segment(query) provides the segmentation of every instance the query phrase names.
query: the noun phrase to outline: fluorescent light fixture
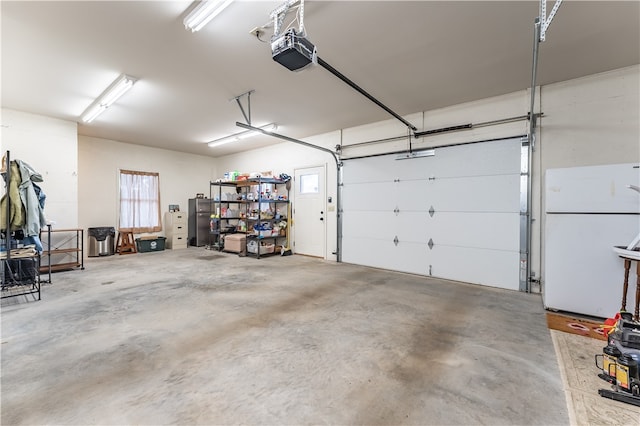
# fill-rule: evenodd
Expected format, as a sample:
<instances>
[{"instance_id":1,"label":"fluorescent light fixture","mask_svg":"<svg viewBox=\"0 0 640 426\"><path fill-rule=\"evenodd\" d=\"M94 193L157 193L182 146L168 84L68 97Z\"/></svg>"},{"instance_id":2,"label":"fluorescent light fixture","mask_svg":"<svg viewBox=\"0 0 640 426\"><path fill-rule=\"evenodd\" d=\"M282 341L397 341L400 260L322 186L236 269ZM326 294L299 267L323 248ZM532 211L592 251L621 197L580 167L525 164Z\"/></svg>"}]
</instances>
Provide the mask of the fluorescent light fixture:
<instances>
[{"instance_id":1,"label":"fluorescent light fixture","mask_svg":"<svg viewBox=\"0 0 640 426\"><path fill-rule=\"evenodd\" d=\"M185 26L185 28L193 32L199 31L201 29L210 21L227 7L233 0L203 0L186 16L183 22Z\"/></svg>"},{"instance_id":2,"label":"fluorescent light fixture","mask_svg":"<svg viewBox=\"0 0 640 426\"><path fill-rule=\"evenodd\" d=\"M229 143L234 142L250 137L261 134L263 133L257 131L251 130L247 130L242 132L241 132L218 139L212 141L208 143L208 147L215 147ZM258 127L266 131L272 131L277 130L277 124L273 123Z\"/></svg>"},{"instance_id":3,"label":"fluorescent light fixture","mask_svg":"<svg viewBox=\"0 0 640 426\"><path fill-rule=\"evenodd\" d=\"M108 108L119 98L132 87L138 79L122 73L86 110L85 110L81 117L82 121L85 123L89 123Z\"/></svg>"}]
</instances>

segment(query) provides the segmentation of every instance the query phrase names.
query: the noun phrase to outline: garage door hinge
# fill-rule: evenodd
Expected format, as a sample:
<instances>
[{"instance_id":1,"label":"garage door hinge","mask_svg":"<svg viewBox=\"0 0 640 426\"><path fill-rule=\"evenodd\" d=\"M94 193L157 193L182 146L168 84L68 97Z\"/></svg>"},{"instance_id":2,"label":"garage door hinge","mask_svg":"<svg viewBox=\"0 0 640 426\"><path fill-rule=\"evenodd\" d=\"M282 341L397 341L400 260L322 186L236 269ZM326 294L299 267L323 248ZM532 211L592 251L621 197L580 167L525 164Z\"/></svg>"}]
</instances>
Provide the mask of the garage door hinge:
<instances>
[{"instance_id":1,"label":"garage door hinge","mask_svg":"<svg viewBox=\"0 0 640 426\"><path fill-rule=\"evenodd\" d=\"M393 211L396 215L397 217L400 211L398 207L396 205L396 207Z\"/></svg>"},{"instance_id":2,"label":"garage door hinge","mask_svg":"<svg viewBox=\"0 0 640 426\"><path fill-rule=\"evenodd\" d=\"M432 216L433 218L433 216L435 212L434 208L435 207L431 206L428 212L431 218Z\"/></svg>"},{"instance_id":3,"label":"garage door hinge","mask_svg":"<svg viewBox=\"0 0 640 426\"><path fill-rule=\"evenodd\" d=\"M430 250L433 248L434 244L433 240L430 238L428 242L428 246Z\"/></svg>"},{"instance_id":4,"label":"garage door hinge","mask_svg":"<svg viewBox=\"0 0 640 426\"><path fill-rule=\"evenodd\" d=\"M393 241L396 246L398 245L399 241L398 237L396 236L395 236Z\"/></svg>"}]
</instances>

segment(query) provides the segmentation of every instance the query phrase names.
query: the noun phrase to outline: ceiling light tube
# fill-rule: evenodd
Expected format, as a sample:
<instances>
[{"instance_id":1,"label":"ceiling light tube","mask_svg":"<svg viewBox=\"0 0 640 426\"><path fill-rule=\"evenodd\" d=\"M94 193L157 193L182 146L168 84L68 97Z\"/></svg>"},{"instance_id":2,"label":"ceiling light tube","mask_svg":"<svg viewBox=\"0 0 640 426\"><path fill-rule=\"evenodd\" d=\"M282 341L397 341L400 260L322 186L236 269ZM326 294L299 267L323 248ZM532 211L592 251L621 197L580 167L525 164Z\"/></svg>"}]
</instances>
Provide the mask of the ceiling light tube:
<instances>
[{"instance_id":1,"label":"ceiling light tube","mask_svg":"<svg viewBox=\"0 0 640 426\"><path fill-rule=\"evenodd\" d=\"M208 144L209 147L215 147L229 143L234 142L250 137L261 134L260 132L252 130L248 130L211 141ZM275 123L271 123L258 128L268 131L272 131L277 130L277 126Z\"/></svg>"},{"instance_id":2,"label":"ceiling light tube","mask_svg":"<svg viewBox=\"0 0 640 426\"><path fill-rule=\"evenodd\" d=\"M92 121L105 110L106 110L106 107L99 104L93 104L93 105L89 107L83 115L81 120L85 123L89 123Z\"/></svg>"},{"instance_id":3,"label":"ceiling light tube","mask_svg":"<svg viewBox=\"0 0 640 426\"><path fill-rule=\"evenodd\" d=\"M185 26L185 28L193 32L199 31L201 29L210 21L227 7L233 0L203 0L186 16L183 22Z\"/></svg>"},{"instance_id":4,"label":"ceiling light tube","mask_svg":"<svg viewBox=\"0 0 640 426\"><path fill-rule=\"evenodd\" d=\"M108 108L115 102L135 84L138 79L122 73L84 112L81 117L81 118L84 123L89 123Z\"/></svg>"}]
</instances>

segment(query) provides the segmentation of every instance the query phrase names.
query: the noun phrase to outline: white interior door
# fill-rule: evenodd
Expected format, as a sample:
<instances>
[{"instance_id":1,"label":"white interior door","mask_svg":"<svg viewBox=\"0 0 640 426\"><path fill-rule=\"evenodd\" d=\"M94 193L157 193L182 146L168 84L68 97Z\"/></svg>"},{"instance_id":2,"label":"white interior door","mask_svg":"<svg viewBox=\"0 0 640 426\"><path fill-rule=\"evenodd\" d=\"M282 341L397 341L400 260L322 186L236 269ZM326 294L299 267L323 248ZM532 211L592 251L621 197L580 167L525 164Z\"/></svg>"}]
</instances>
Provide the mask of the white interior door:
<instances>
[{"instance_id":1,"label":"white interior door","mask_svg":"<svg viewBox=\"0 0 640 426\"><path fill-rule=\"evenodd\" d=\"M295 187L293 211L294 241L294 253L325 258L326 223L325 188L325 169L323 165L319 167L295 169L294 180Z\"/></svg>"},{"instance_id":2,"label":"white interior door","mask_svg":"<svg viewBox=\"0 0 640 426\"><path fill-rule=\"evenodd\" d=\"M392 155L345 161L343 180L343 261L369 266L517 290L519 286L520 198L520 165L521 143L520 138L509 139L450 147L436 148L434 156L403 160L398 160Z\"/></svg>"}]
</instances>

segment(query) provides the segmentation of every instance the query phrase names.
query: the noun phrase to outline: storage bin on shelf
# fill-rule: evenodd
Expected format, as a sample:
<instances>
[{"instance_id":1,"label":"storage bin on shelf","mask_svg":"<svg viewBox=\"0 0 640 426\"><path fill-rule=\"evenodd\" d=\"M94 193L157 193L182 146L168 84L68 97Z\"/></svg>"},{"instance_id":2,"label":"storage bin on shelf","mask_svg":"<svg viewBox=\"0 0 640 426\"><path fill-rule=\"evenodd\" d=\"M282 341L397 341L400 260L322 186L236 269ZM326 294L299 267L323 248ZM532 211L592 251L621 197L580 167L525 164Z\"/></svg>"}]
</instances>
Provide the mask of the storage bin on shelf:
<instances>
[{"instance_id":1,"label":"storage bin on shelf","mask_svg":"<svg viewBox=\"0 0 640 426\"><path fill-rule=\"evenodd\" d=\"M274 253L275 248L275 244L268 243L262 242L261 243L255 240L252 240L247 243L247 250L249 253L256 254L258 253L258 249L260 254L269 254Z\"/></svg>"},{"instance_id":2,"label":"storage bin on shelf","mask_svg":"<svg viewBox=\"0 0 640 426\"><path fill-rule=\"evenodd\" d=\"M254 234L260 237L270 237L273 235L273 231L270 224L266 223L261 223L263 224L258 224L254 225Z\"/></svg>"},{"instance_id":3,"label":"storage bin on shelf","mask_svg":"<svg viewBox=\"0 0 640 426\"><path fill-rule=\"evenodd\" d=\"M136 247L138 252L142 252L163 251L165 248L165 243L166 237L160 236L155 237L144 237L136 238Z\"/></svg>"}]
</instances>

